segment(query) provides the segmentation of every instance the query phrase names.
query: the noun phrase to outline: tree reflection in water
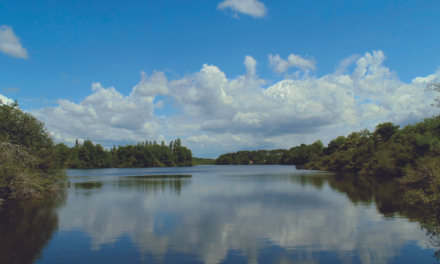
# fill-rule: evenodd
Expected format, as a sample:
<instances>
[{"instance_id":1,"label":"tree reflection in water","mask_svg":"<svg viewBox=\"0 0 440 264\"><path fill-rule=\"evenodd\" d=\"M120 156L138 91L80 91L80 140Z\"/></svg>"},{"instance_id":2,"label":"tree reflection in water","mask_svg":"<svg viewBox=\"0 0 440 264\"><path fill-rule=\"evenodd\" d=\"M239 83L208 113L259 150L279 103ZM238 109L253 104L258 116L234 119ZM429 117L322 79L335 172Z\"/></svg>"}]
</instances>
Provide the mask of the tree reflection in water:
<instances>
[{"instance_id":1,"label":"tree reflection in water","mask_svg":"<svg viewBox=\"0 0 440 264\"><path fill-rule=\"evenodd\" d=\"M65 190L60 190L43 199L22 201L11 204L0 210L0 263L19 264L33 263L37 259L42 257L42 251L48 244L51 239L53 234L58 228L58 215L56 209L62 206L66 202L67 194Z\"/></svg>"},{"instance_id":2,"label":"tree reflection in water","mask_svg":"<svg viewBox=\"0 0 440 264\"><path fill-rule=\"evenodd\" d=\"M318 189L322 189L327 180L330 187L335 190L346 195L349 200L355 204L370 205L374 204L378 211L380 213L386 217L392 218L398 215L408 218L411 221L416 221L420 223L422 230L424 230L429 239L429 247L438 248L433 257L440 261L440 222L438 210L428 210L416 207L408 203L404 198L405 192L394 179L390 179L379 177L375 177L359 176L354 173L348 172L330 176L328 174L309 176L311 175L303 175L300 177L292 177L291 179L296 182L300 181L302 185L311 185Z\"/></svg>"},{"instance_id":3,"label":"tree reflection in water","mask_svg":"<svg viewBox=\"0 0 440 264\"><path fill-rule=\"evenodd\" d=\"M423 221L423 212L402 200L404 194L393 180L360 177L350 174L337 174L313 172L276 174L264 173L258 174L197 177L174 175L99 177L89 177L73 183L68 200L57 215L54 209L63 204L66 198L15 205L0 212L1 221L6 224L0 227L1 242L0 263L31 263L37 259L59 224L60 231L84 232L90 239L90 250L82 253L89 258L103 253L111 247L113 263L121 262L119 248L125 236L130 237L130 243L123 246L121 250L129 249L130 254L141 254L141 260L164 261L177 257L190 256L205 263L218 263L231 260L235 253L248 259L248 263L318 263L322 254L332 254L335 262L350 263L359 258L362 263L385 263L391 259L398 261L400 249L406 245L425 241L425 237L414 221ZM59 262L67 261L65 257L56 256L55 260ZM424 230L433 233L436 229L426 226ZM53 249L49 248L46 252L48 260ZM395 219L388 221L382 217ZM82 261L74 256L76 262Z\"/></svg>"},{"instance_id":4,"label":"tree reflection in water","mask_svg":"<svg viewBox=\"0 0 440 264\"><path fill-rule=\"evenodd\" d=\"M124 177L116 182L118 187L133 188L146 192L151 192L155 193L159 191L164 192L168 190L175 194L180 195L182 187L187 185L191 182L181 179L190 179L193 175L149 175L147 176L128 176Z\"/></svg>"}]
</instances>

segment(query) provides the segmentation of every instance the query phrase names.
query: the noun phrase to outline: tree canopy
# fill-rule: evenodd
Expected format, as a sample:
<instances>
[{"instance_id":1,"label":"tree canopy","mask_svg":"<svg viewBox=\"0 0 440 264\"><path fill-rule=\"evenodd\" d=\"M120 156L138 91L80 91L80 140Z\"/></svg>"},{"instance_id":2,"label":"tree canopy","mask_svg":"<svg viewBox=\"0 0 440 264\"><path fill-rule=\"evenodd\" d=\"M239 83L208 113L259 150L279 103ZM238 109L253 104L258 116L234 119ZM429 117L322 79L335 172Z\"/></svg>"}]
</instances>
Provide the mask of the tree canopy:
<instances>
[{"instance_id":1,"label":"tree canopy","mask_svg":"<svg viewBox=\"0 0 440 264\"><path fill-rule=\"evenodd\" d=\"M3 192L3 196L7 196L13 198L23 198L29 196L37 196L44 192L53 188L60 181L66 179L66 174L61 168L57 151L52 137L45 127L43 123L30 114L22 111L19 107L17 102L10 104L3 103L0 99L0 188Z\"/></svg>"}]
</instances>

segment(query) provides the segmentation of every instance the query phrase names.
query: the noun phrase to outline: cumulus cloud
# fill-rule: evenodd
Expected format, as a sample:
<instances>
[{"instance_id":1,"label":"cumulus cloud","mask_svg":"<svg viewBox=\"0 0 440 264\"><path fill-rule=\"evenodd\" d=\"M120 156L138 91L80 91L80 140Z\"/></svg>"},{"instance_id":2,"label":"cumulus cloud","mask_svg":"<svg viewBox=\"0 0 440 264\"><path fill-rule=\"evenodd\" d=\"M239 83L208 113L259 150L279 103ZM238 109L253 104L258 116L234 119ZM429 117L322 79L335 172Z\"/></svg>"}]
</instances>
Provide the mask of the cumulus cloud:
<instances>
[{"instance_id":1,"label":"cumulus cloud","mask_svg":"<svg viewBox=\"0 0 440 264\"><path fill-rule=\"evenodd\" d=\"M5 54L14 57L26 59L28 58L28 54L26 48L25 48L21 45L20 40L15 34L13 30L10 26L5 25L1 25L0 28L0 51Z\"/></svg>"},{"instance_id":2,"label":"cumulus cloud","mask_svg":"<svg viewBox=\"0 0 440 264\"><path fill-rule=\"evenodd\" d=\"M168 81L164 73L159 71L154 71L154 72L149 79L148 76L143 70L141 73L142 77L140 83L133 88L133 92L131 93L136 94L141 96L145 96L164 95L168 95L169 93L168 85Z\"/></svg>"},{"instance_id":3,"label":"cumulus cloud","mask_svg":"<svg viewBox=\"0 0 440 264\"><path fill-rule=\"evenodd\" d=\"M290 54L286 61L284 60L278 55L273 56L271 53L268 57L269 57L269 66L271 66L272 67L274 72L279 73L283 73L293 66L298 68L302 70L302 71L311 70L315 70L316 68L315 64L316 64L315 60L313 58L309 60L301 57L300 55Z\"/></svg>"},{"instance_id":4,"label":"cumulus cloud","mask_svg":"<svg viewBox=\"0 0 440 264\"><path fill-rule=\"evenodd\" d=\"M14 102L13 100L1 94L0 95L0 100L4 103L9 104Z\"/></svg>"},{"instance_id":5,"label":"cumulus cloud","mask_svg":"<svg viewBox=\"0 0 440 264\"><path fill-rule=\"evenodd\" d=\"M196 156L205 156L216 157L222 153L246 149L260 149L287 148L303 143L308 144L320 139L325 143L336 137L366 128L372 131L378 123L390 121L400 125L405 125L438 114L438 109L429 106L438 94L431 91L424 92L427 82L439 82L439 72L417 77L410 84L399 80L396 73L383 65L386 57L380 50L360 56L351 56L341 61L334 72L320 77L311 77L306 72L295 77L288 77L266 88L267 81L259 78L256 69L257 61L250 56L246 56L243 63L243 75L230 79L217 66L205 64L199 71L169 81L163 72L157 71L150 76L142 73L140 82L134 86L129 96L123 96L114 87L104 88L98 83L92 84L92 94L78 104L63 99L58 101L59 106L32 110L48 127L58 141L73 142L75 138L97 141L116 142L130 143L160 137L170 140L180 137L184 143L191 148ZM157 94L169 101L178 112L159 117L154 114L154 110L164 107L161 99L154 104ZM315 62L308 60L302 64L303 69L313 69ZM351 72L347 72L347 67L355 62L355 67Z\"/></svg>"},{"instance_id":6,"label":"cumulus cloud","mask_svg":"<svg viewBox=\"0 0 440 264\"><path fill-rule=\"evenodd\" d=\"M245 14L250 15L256 18L263 17L266 15L267 11L265 4L257 0L226 0L218 4L217 8L221 10L230 9L231 9L237 12Z\"/></svg>"},{"instance_id":7,"label":"cumulus cloud","mask_svg":"<svg viewBox=\"0 0 440 264\"><path fill-rule=\"evenodd\" d=\"M32 110L31 112L47 125L54 136L56 140L69 143L74 142L77 138L82 140L86 139L90 139L96 142L112 142L116 141L135 142L153 137L157 138L160 136L157 130L158 125L154 116L154 96L142 96L142 93L136 93L136 87L145 87L145 80L143 77L141 81L134 89L132 93L128 96L124 96L113 87L105 88L99 83L93 83L91 89L93 93L85 98L81 103L77 104L70 101L63 99L58 100L58 106Z\"/></svg>"}]
</instances>

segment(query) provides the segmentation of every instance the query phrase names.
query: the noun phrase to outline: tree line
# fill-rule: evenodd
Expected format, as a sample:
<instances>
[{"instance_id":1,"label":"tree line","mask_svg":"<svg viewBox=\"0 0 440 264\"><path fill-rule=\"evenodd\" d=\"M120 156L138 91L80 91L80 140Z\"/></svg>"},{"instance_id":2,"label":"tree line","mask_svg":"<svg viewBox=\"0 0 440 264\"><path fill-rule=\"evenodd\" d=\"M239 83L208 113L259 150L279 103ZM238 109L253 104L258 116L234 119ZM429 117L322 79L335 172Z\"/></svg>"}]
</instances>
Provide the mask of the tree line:
<instances>
[{"instance_id":1,"label":"tree line","mask_svg":"<svg viewBox=\"0 0 440 264\"><path fill-rule=\"evenodd\" d=\"M427 118L415 124L408 125L403 128L390 122L379 124L373 133L365 129L358 132L353 132L347 136L340 136L330 141L326 148L320 140L310 144L303 144L286 150L282 149L272 150L244 151L222 154L215 161L215 165L247 165L251 164L260 165L266 164L295 165L304 165L304 169L359 172L364 175L379 175L385 177L400 177L413 170L417 170L424 166L433 163L440 153L440 115L435 117Z\"/></svg>"},{"instance_id":2,"label":"tree line","mask_svg":"<svg viewBox=\"0 0 440 264\"><path fill-rule=\"evenodd\" d=\"M193 165L215 165L215 159L207 158L201 158L193 157L192 159Z\"/></svg>"},{"instance_id":3,"label":"tree line","mask_svg":"<svg viewBox=\"0 0 440 264\"><path fill-rule=\"evenodd\" d=\"M288 150L282 149L278 149L274 150L268 150L246 151L240 151L232 153L228 153L220 155L215 161L215 165L274 165L279 164L280 159L282 154L283 154Z\"/></svg>"},{"instance_id":4,"label":"tree line","mask_svg":"<svg viewBox=\"0 0 440 264\"><path fill-rule=\"evenodd\" d=\"M153 167L173 167L177 166L181 167L188 166L192 166L192 151L181 145L181 141L179 138L166 145L163 140L160 145L155 141L145 141L139 142L135 145L113 146L110 150L106 149L99 144L94 145L90 140L85 140L81 145L77 140L74 146L70 148L62 142L56 145L60 163L63 168L74 169L114 168L130 168Z\"/></svg>"}]
</instances>

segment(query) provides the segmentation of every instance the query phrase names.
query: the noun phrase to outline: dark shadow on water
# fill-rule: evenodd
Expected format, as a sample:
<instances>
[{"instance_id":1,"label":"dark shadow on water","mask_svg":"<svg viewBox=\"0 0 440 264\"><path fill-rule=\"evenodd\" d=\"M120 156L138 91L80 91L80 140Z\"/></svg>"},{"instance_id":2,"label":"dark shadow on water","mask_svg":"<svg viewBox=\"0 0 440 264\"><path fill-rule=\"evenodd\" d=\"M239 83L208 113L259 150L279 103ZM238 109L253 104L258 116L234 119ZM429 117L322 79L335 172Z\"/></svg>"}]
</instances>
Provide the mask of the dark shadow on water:
<instances>
[{"instance_id":1,"label":"dark shadow on water","mask_svg":"<svg viewBox=\"0 0 440 264\"><path fill-rule=\"evenodd\" d=\"M175 179L186 178L190 178L193 176L191 175L142 175L138 176L126 176L122 178L139 179L158 179L156 178L163 179Z\"/></svg>"},{"instance_id":2,"label":"dark shadow on water","mask_svg":"<svg viewBox=\"0 0 440 264\"><path fill-rule=\"evenodd\" d=\"M163 193L167 191L179 195L181 192L183 187L188 186L191 182L192 175L151 175L129 176L121 176L112 181L87 181L74 183L74 188L80 192L76 194L81 194L85 196L90 196L99 193L94 191L107 187L120 189L122 191L151 192L155 193L159 192Z\"/></svg>"},{"instance_id":3,"label":"dark shadow on water","mask_svg":"<svg viewBox=\"0 0 440 264\"><path fill-rule=\"evenodd\" d=\"M155 193L159 192L164 193L168 191L177 195L180 195L182 188L190 184L192 175L148 175L144 176L130 176L120 177L115 183L117 187L122 188L128 188L143 192L151 192Z\"/></svg>"},{"instance_id":4,"label":"dark shadow on water","mask_svg":"<svg viewBox=\"0 0 440 264\"><path fill-rule=\"evenodd\" d=\"M12 203L0 210L0 263L17 264L23 264L32 263L37 259L42 258L42 252L51 239L53 234L58 228L58 220L57 209L65 204L67 196L66 190L61 190L42 199L36 200L30 200Z\"/></svg>"},{"instance_id":5,"label":"dark shadow on water","mask_svg":"<svg viewBox=\"0 0 440 264\"><path fill-rule=\"evenodd\" d=\"M102 188L103 184L102 182L82 182L78 183L74 183L75 189L82 189L87 190L98 189Z\"/></svg>"},{"instance_id":6,"label":"dark shadow on water","mask_svg":"<svg viewBox=\"0 0 440 264\"><path fill-rule=\"evenodd\" d=\"M294 183L299 183L303 186L312 186L317 189L321 190L327 183L331 189L345 195L354 205L375 205L378 212L387 217L393 218L398 215L406 217L413 220L419 219L422 213L419 209L409 204L403 199L404 195L404 191L399 187L397 182L393 179L374 177L360 176L354 173L340 173L336 174L312 174L291 175L290 180Z\"/></svg>"}]
</instances>

